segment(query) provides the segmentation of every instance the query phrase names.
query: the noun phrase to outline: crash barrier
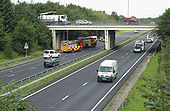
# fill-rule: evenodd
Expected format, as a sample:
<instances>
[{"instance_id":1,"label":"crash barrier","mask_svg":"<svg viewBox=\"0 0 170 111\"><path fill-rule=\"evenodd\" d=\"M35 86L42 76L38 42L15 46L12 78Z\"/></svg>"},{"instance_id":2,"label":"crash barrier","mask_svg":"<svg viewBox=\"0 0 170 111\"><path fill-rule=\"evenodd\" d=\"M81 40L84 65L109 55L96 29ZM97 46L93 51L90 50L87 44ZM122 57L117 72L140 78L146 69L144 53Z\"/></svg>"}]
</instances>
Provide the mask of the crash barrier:
<instances>
[{"instance_id":1,"label":"crash barrier","mask_svg":"<svg viewBox=\"0 0 170 111\"><path fill-rule=\"evenodd\" d=\"M15 62L23 60L37 56L39 56L43 54L42 52L41 54L37 54L35 55L29 56L22 58L17 59L6 62L0 63L0 66L3 65Z\"/></svg>"},{"instance_id":2,"label":"crash barrier","mask_svg":"<svg viewBox=\"0 0 170 111\"><path fill-rule=\"evenodd\" d=\"M93 54L103 50L104 49L99 49L97 50L92 52L85 55L79 57L71 60L62 64L58 65L59 66L55 66L53 67L48 69L41 72L39 72L35 74L25 78L17 81L12 84L21 84L25 82L29 82L31 80L36 78L40 76L42 76L47 73L48 73L53 70L55 69L56 70L60 68L61 68L66 65L77 61L89 56Z\"/></svg>"}]
</instances>

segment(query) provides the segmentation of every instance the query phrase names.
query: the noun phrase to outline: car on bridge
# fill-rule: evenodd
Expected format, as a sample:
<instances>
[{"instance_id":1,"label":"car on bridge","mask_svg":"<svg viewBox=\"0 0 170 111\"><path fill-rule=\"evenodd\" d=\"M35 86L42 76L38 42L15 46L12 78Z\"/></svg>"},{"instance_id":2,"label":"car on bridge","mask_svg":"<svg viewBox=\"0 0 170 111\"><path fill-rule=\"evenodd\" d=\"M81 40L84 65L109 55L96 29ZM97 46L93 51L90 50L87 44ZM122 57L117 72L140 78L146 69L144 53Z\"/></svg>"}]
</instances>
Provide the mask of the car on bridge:
<instances>
[{"instance_id":1,"label":"car on bridge","mask_svg":"<svg viewBox=\"0 0 170 111\"><path fill-rule=\"evenodd\" d=\"M92 25L92 22L89 21L84 19L78 19L80 20L76 20L76 24L79 25Z\"/></svg>"}]
</instances>

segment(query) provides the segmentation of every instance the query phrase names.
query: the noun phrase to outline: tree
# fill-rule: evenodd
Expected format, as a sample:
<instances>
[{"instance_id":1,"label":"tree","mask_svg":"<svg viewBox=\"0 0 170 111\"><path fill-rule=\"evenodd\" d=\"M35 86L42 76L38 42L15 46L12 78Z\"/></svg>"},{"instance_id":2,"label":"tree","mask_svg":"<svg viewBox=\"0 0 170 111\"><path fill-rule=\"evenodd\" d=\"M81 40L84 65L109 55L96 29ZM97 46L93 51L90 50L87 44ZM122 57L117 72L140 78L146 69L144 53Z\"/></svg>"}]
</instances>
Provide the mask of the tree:
<instances>
[{"instance_id":1,"label":"tree","mask_svg":"<svg viewBox=\"0 0 170 111\"><path fill-rule=\"evenodd\" d=\"M115 20L119 20L119 17L117 13L115 12L111 12L111 16L113 16Z\"/></svg>"},{"instance_id":2,"label":"tree","mask_svg":"<svg viewBox=\"0 0 170 111\"><path fill-rule=\"evenodd\" d=\"M25 54L25 51L23 47L26 41L29 45L29 48L30 50L35 48L37 47L32 47L35 45L33 45L35 42L35 38L34 38L36 35L36 31L32 23L29 22L24 19L20 20L22 21L19 21L15 29L12 34L13 41L12 39L13 44L12 44L14 51L15 51L20 54L23 55Z\"/></svg>"},{"instance_id":3,"label":"tree","mask_svg":"<svg viewBox=\"0 0 170 111\"><path fill-rule=\"evenodd\" d=\"M4 27L4 31L8 33L13 31L15 26L15 22L14 11L14 6L11 2L10 0L0 0L0 17L4 20L3 23Z\"/></svg>"},{"instance_id":4,"label":"tree","mask_svg":"<svg viewBox=\"0 0 170 111\"><path fill-rule=\"evenodd\" d=\"M14 94L13 92L12 94L12 89L13 91L16 87L13 85L8 84L4 85L5 84L0 83L0 95L5 94L9 92L11 93L6 95L0 96L0 111L26 111L38 109L36 107L32 107L27 104L31 102L33 101L23 100L22 99L26 94L26 93L19 91L18 92Z\"/></svg>"}]
</instances>

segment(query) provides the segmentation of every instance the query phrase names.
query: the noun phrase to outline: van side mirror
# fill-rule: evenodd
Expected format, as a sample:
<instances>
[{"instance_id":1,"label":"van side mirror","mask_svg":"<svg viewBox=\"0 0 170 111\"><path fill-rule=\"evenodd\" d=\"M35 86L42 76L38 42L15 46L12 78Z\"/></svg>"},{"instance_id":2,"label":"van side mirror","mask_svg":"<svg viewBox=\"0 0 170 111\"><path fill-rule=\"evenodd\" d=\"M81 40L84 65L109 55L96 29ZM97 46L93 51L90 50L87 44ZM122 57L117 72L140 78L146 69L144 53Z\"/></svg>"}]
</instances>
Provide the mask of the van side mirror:
<instances>
[{"instance_id":1,"label":"van side mirror","mask_svg":"<svg viewBox=\"0 0 170 111\"><path fill-rule=\"evenodd\" d=\"M98 70L97 71L98 73Z\"/></svg>"},{"instance_id":2,"label":"van side mirror","mask_svg":"<svg viewBox=\"0 0 170 111\"><path fill-rule=\"evenodd\" d=\"M113 73L115 73L115 70L113 70Z\"/></svg>"}]
</instances>

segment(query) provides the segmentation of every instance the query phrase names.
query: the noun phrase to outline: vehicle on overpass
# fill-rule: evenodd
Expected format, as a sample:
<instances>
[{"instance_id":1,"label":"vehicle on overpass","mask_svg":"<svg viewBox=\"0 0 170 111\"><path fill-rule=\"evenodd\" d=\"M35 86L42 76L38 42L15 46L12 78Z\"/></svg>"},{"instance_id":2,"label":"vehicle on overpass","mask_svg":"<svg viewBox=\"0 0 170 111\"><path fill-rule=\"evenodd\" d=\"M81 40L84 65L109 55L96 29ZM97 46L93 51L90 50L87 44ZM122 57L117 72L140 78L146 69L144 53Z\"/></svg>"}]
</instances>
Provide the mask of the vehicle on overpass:
<instances>
[{"instance_id":1,"label":"vehicle on overpass","mask_svg":"<svg viewBox=\"0 0 170 111\"><path fill-rule=\"evenodd\" d=\"M138 40L135 42L134 51L135 52L143 52L145 49L145 41L143 40Z\"/></svg>"},{"instance_id":2,"label":"vehicle on overpass","mask_svg":"<svg viewBox=\"0 0 170 111\"><path fill-rule=\"evenodd\" d=\"M62 15L57 15L55 11L49 11L51 12L40 13L40 16L38 17L40 20L48 25L63 24L70 24L70 22L69 22L66 14Z\"/></svg>"},{"instance_id":3,"label":"vehicle on overpass","mask_svg":"<svg viewBox=\"0 0 170 111\"><path fill-rule=\"evenodd\" d=\"M148 34L147 37L146 43L147 42L148 43L152 43L154 38L153 35Z\"/></svg>"},{"instance_id":4,"label":"vehicle on overpass","mask_svg":"<svg viewBox=\"0 0 170 111\"><path fill-rule=\"evenodd\" d=\"M74 40L70 41L61 41L61 47L60 45L61 52L72 52L79 51L83 50L83 44L81 40Z\"/></svg>"},{"instance_id":5,"label":"vehicle on overpass","mask_svg":"<svg viewBox=\"0 0 170 111\"><path fill-rule=\"evenodd\" d=\"M53 58L52 57L44 59L44 62L43 63L45 68L49 67L53 67L59 65L59 58Z\"/></svg>"},{"instance_id":6,"label":"vehicle on overpass","mask_svg":"<svg viewBox=\"0 0 170 111\"><path fill-rule=\"evenodd\" d=\"M83 46L84 48L91 47L96 47L97 43L97 39L94 37L89 36L87 37L78 37L78 40L81 40L83 42Z\"/></svg>"},{"instance_id":7,"label":"vehicle on overpass","mask_svg":"<svg viewBox=\"0 0 170 111\"><path fill-rule=\"evenodd\" d=\"M97 81L99 82L104 81L108 81L113 82L113 79L116 79L116 77L118 73L118 62L115 60L104 60L100 65L97 71Z\"/></svg>"},{"instance_id":8,"label":"vehicle on overpass","mask_svg":"<svg viewBox=\"0 0 170 111\"><path fill-rule=\"evenodd\" d=\"M125 17L124 22L129 25L131 24L135 24L138 25L139 21L139 20L135 18L129 17L130 18L126 18Z\"/></svg>"},{"instance_id":9,"label":"vehicle on overpass","mask_svg":"<svg viewBox=\"0 0 170 111\"><path fill-rule=\"evenodd\" d=\"M92 22L89 21L84 19L78 19L80 20L76 20L76 24L79 25L92 25Z\"/></svg>"},{"instance_id":10,"label":"vehicle on overpass","mask_svg":"<svg viewBox=\"0 0 170 111\"><path fill-rule=\"evenodd\" d=\"M57 58L61 56L62 55L54 50L44 50L43 58L45 59L48 58L52 57L53 58Z\"/></svg>"}]
</instances>

